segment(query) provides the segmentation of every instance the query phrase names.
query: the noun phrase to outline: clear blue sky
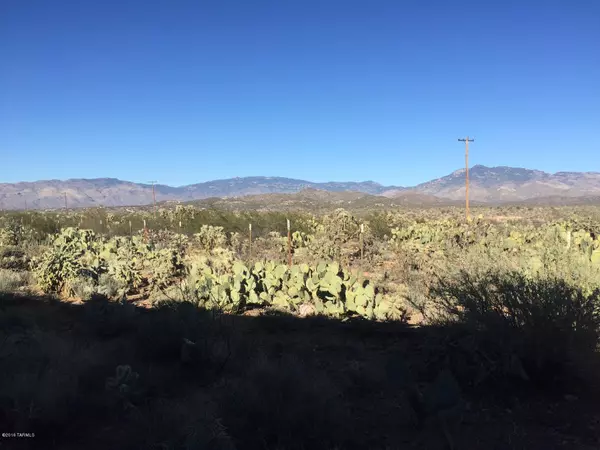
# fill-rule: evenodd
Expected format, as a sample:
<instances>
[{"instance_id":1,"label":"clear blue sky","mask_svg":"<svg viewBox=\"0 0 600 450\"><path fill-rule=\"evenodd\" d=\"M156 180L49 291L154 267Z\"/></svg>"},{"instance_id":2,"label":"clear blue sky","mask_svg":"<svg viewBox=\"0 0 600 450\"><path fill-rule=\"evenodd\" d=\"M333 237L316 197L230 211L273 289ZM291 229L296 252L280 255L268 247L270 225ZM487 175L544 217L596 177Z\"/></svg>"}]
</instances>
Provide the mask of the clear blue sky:
<instances>
[{"instance_id":1,"label":"clear blue sky","mask_svg":"<svg viewBox=\"0 0 600 450\"><path fill-rule=\"evenodd\" d=\"M464 165L463 148L456 138L469 134L476 137L471 156L472 164L509 165L547 170L600 170L600 0L483 1L441 0L193 0L0 0L0 182L58 178L105 177L179 185L219 178L255 175L275 175L315 180L374 180L385 184L412 185L450 172Z\"/></svg>"}]
</instances>

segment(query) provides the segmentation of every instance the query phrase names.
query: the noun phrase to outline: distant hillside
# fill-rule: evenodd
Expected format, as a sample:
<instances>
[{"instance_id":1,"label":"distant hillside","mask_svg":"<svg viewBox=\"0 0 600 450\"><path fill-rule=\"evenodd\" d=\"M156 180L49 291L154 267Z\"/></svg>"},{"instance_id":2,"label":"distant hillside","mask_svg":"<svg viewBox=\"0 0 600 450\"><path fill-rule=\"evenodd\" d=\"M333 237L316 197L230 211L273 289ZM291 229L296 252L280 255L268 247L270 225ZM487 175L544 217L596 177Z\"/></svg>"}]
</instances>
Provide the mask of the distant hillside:
<instances>
[{"instance_id":1,"label":"distant hillside","mask_svg":"<svg viewBox=\"0 0 600 450\"><path fill-rule=\"evenodd\" d=\"M591 205L595 206L600 204L600 196L567 197L561 196L551 196L547 197L541 197L528 199L512 203L516 205L539 206L556 206L569 205L574 206L578 205L582 206Z\"/></svg>"},{"instance_id":2,"label":"distant hillside","mask_svg":"<svg viewBox=\"0 0 600 450\"><path fill-rule=\"evenodd\" d=\"M68 208L102 206L132 206L150 204L153 200L152 186L148 184L141 184L110 178L86 179L54 180L0 184L0 209L41 209L64 208L66 194ZM273 193L295 193L307 189L314 189L332 192L355 191L375 195L390 189L400 189L404 188L383 186L372 181L360 182L336 182L318 183L295 179L276 177L246 177L212 181L179 187L160 185L155 186L156 200L160 202L169 200L189 201L216 197L224 198Z\"/></svg>"},{"instance_id":3,"label":"distant hillside","mask_svg":"<svg viewBox=\"0 0 600 450\"><path fill-rule=\"evenodd\" d=\"M155 185L156 201L191 201L212 198L235 198L268 194L288 194L313 191L308 202L314 202L316 197L324 192L341 193L349 192L380 197L379 203L386 204L388 198L393 204L430 205L462 201L465 194L464 180L465 176L463 168L443 177L413 187L385 186L372 181L358 182L336 182L318 183L302 180L278 177L249 177L218 180L178 187ZM470 197L474 202L487 203L509 203L542 200L555 204L576 203L594 203L593 197L600 197L600 172L561 172L550 174L542 171L508 167L489 167L477 165L470 169ZM12 183L0 184L0 209L40 209L61 208L65 207L65 194L68 208L102 206L130 206L151 204L152 200L152 186L109 178L95 179L78 179ZM281 197L268 198L269 202L286 201Z\"/></svg>"},{"instance_id":4,"label":"distant hillside","mask_svg":"<svg viewBox=\"0 0 600 450\"><path fill-rule=\"evenodd\" d=\"M217 197L234 197L270 193L293 193L308 189L314 189L335 192L353 191L376 195L392 188L404 189L400 187L386 187L372 181L356 182L332 182L318 183L302 180L278 177L244 177L221 180L217 180L182 187L186 193L196 198Z\"/></svg>"},{"instance_id":5,"label":"distant hillside","mask_svg":"<svg viewBox=\"0 0 600 450\"><path fill-rule=\"evenodd\" d=\"M265 194L225 198L214 198L194 201L193 203L201 207L209 207L228 210L284 211L289 210L325 211L341 207L354 210L404 206L430 206L444 204L452 204L456 202L439 198L429 195L409 192L391 198L352 191L332 192L309 188L293 194Z\"/></svg>"},{"instance_id":6,"label":"distant hillside","mask_svg":"<svg viewBox=\"0 0 600 450\"><path fill-rule=\"evenodd\" d=\"M575 197L600 196L600 172L561 172L550 174L542 171L508 167L488 167L480 165L476 165L469 170L470 182L470 198L476 201L487 202L512 202L539 198L562 197L568 202ZM413 188L416 191L440 197L459 200L465 198L465 170L461 169L441 178L421 184Z\"/></svg>"}]
</instances>

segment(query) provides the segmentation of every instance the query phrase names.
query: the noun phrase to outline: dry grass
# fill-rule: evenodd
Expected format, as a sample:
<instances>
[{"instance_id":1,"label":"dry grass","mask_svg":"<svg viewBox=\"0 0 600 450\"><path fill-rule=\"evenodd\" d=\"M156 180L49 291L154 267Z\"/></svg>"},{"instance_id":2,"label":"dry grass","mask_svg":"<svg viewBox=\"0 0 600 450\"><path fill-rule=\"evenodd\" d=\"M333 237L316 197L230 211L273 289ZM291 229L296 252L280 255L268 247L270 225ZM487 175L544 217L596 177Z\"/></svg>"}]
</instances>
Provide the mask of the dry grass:
<instances>
[{"instance_id":1,"label":"dry grass","mask_svg":"<svg viewBox=\"0 0 600 450\"><path fill-rule=\"evenodd\" d=\"M0 293L5 292L12 292L16 291L20 288L24 287L30 284L31 277L29 272L17 271L10 270L4 269L0 269Z\"/></svg>"}]
</instances>

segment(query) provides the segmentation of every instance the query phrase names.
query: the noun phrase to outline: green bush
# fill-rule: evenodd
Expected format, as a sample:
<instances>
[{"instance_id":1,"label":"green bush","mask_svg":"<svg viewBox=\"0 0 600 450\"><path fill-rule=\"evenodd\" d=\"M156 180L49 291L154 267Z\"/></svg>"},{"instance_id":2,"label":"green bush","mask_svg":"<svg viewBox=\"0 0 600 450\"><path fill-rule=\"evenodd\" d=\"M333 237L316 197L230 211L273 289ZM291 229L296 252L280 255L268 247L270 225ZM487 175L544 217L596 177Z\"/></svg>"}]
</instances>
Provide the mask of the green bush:
<instances>
[{"instance_id":1,"label":"green bush","mask_svg":"<svg viewBox=\"0 0 600 450\"><path fill-rule=\"evenodd\" d=\"M366 218L367 223L368 223L373 235L377 239L382 240L386 237L390 238L391 234L391 229L387 219L386 215L382 213L373 213Z\"/></svg>"},{"instance_id":2,"label":"green bush","mask_svg":"<svg viewBox=\"0 0 600 450\"><path fill-rule=\"evenodd\" d=\"M571 369L583 361L595 360L600 333L600 289L587 294L577 287L560 280L548 278L531 278L517 272L500 273L490 272L474 277L464 272L458 278L441 282L432 292L442 320L457 320L485 338L498 356L497 365L505 368L519 360L528 378L534 378L542 382L561 380L563 374L578 372ZM586 369L580 367L582 374Z\"/></svg>"}]
</instances>

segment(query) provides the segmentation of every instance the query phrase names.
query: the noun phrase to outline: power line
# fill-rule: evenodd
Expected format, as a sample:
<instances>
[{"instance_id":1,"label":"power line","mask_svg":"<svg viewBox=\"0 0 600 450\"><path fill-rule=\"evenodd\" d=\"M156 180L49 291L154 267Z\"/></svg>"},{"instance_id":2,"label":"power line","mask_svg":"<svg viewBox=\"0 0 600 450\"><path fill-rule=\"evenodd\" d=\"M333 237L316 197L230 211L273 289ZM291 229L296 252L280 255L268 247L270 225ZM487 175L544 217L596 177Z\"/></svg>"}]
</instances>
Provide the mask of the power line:
<instances>
[{"instance_id":1,"label":"power line","mask_svg":"<svg viewBox=\"0 0 600 450\"><path fill-rule=\"evenodd\" d=\"M469 206L469 169L468 156L469 142L474 142L474 139L471 139L467 136L466 138L462 139L459 138L458 141L465 142L465 161L466 173L465 171L466 176L465 180L466 186L465 196L466 206L466 215L467 221L470 217Z\"/></svg>"}]
</instances>

